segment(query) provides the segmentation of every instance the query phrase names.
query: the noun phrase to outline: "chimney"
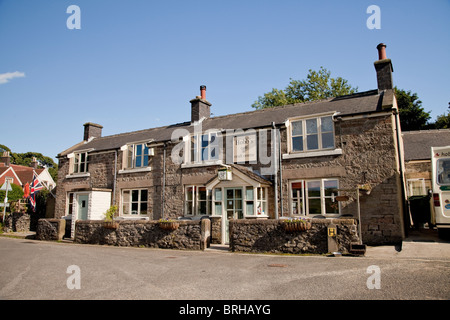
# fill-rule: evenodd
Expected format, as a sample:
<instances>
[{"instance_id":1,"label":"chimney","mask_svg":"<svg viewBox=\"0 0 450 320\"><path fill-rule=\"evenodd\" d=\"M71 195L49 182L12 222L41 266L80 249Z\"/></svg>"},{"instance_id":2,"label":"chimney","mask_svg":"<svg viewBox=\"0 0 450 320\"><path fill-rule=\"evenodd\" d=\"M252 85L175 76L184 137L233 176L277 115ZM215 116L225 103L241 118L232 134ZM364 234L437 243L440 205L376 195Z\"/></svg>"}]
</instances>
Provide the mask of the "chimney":
<instances>
[{"instance_id":1,"label":"chimney","mask_svg":"<svg viewBox=\"0 0 450 320\"><path fill-rule=\"evenodd\" d=\"M102 129L103 127L101 125L89 122L84 124L84 141L88 141L90 139L100 137L102 136Z\"/></svg>"},{"instance_id":2,"label":"chimney","mask_svg":"<svg viewBox=\"0 0 450 320\"><path fill-rule=\"evenodd\" d=\"M33 157L31 162L30 165L31 168L36 169L38 168L38 162L36 158L37 157Z\"/></svg>"},{"instance_id":3,"label":"chimney","mask_svg":"<svg viewBox=\"0 0 450 320\"><path fill-rule=\"evenodd\" d=\"M196 98L190 101L191 105L191 123L198 121L203 118L209 118L210 116L210 109L211 103L206 100L206 87L207 86L204 85L200 86L200 96L196 96Z\"/></svg>"},{"instance_id":4,"label":"chimney","mask_svg":"<svg viewBox=\"0 0 450 320\"><path fill-rule=\"evenodd\" d=\"M384 90L393 89L393 81L392 77L393 67L390 59L387 59L386 54L386 46L383 42L377 45L378 53L378 60L374 62L375 70L376 68L377 77L378 91L380 92Z\"/></svg>"},{"instance_id":5,"label":"chimney","mask_svg":"<svg viewBox=\"0 0 450 320\"><path fill-rule=\"evenodd\" d=\"M1 156L0 158L0 162L3 163L4 163L5 166L8 167L10 166L10 155L9 151L4 151Z\"/></svg>"}]
</instances>

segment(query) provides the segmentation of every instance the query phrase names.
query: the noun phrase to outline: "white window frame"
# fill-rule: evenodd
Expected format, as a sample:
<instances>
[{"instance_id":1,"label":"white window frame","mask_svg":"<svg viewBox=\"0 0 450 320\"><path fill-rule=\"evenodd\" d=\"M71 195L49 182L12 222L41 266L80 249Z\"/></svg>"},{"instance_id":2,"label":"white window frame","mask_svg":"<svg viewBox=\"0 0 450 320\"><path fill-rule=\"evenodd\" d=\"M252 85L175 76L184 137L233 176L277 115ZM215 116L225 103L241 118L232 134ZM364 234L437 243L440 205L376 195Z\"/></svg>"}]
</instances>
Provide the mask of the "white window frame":
<instances>
[{"instance_id":1,"label":"white window frame","mask_svg":"<svg viewBox=\"0 0 450 320\"><path fill-rule=\"evenodd\" d=\"M199 164L212 162L216 162L221 160L221 142L222 137L219 131L207 131L202 133L195 133L189 136L187 143L187 163L194 164ZM206 135L208 144L205 147L203 144L203 140ZM216 153L215 157L211 157L211 152L214 149ZM212 136L216 136L214 142L210 141ZM202 156L207 155L205 158Z\"/></svg>"},{"instance_id":2,"label":"white window frame","mask_svg":"<svg viewBox=\"0 0 450 320\"><path fill-rule=\"evenodd\" d=\"M193 216L211 216L211 212L215 209L211 207L213 202L212 199L212 190L208 189L203 185L184 185L184 215L192 217ZM199 192L199 188L205 189L206 193L206 200L200 199ZM206 202L206 213L199 212L201 207L200 202ZM192 188L191 192L192 200L188 199L188 188ZM192 209L190 214L188 210L189 206Z\"/></svg>"},{"instance_id":3,"label":"white window frame","mask_svg":"<svg viewBox=\"0 0 450 320\"><path fill-rule=\"evenodd\" d=\"M128 144L126 150L123 152L126 152L126 169L140 169L149 167L150 163L150 157L152 154L152 149L147 147L145 143L134 143L132 144ZM141 146L142 153L141 155L137 155L138 147L139 146ZM141 165L139 166L136 165L138 157L142 158L141 159ZM144 165L144 160L146 156L147 158L147 165Z\"/></svg>"},{"instance_id":4,"label":"white window frame","mask_svg":"<svg viewBox=\"0 0 450 320\"><path fill-rule=\"evenodd\" d=\"M121 198L120 215L126 217L137 217L141 216L144 217L148 217L150 213L150 208L148 202L149 194L149 190L146 188L136 188L132 189L122 189L121 192ZM147 209L146 213L141 213L141 204L144 203L142 199L141 198L142 194L141 191L146 189L147 193L147 198L145 202L146 203L147 207ZM138 210L136 214L132 214L132 204L137 202L138 206ZM134 191L138 191L138 200L133 202L132 197L132 192ZM129 192L129 201L127 202L124 201L124 194L125 192ZM128 214L124 213L124 207L126 203L128 206Z\"/></svg>"},{"instance_id":5,"label":"white window frame","mask_svg":"<svg viewBox=\"0 0 450 320\"><path fill-rule=\"evenodd\" d=\"M288 132L289 140L289 153L295 153L293 154L302 153L315 152L319 151L328 150L335 150L335 129L333 117L333 114L327 113L329 114L320 114L310 117L294 118L289 120L289 128ZM317 133L316 133L318 140L317 142L318 148L314 149L308 149L307 137L314 134L308 134L306 122L311 120L315 120L317 125ZM302 150L293 150L293 138L295 137L293 134L293 124L297 122L301 122L302 134L297 136L302 136ZM333 146L324 148L322 140L323 134L327 134L332 133L333 139ZM331 118L332 124L332 131L323 131L322 124L323 118Z\"/></svg>"},{"instance_id":6,"label":"white window frame","mask_svg":"<svg viewBox=\"0 0 450 320\"><path fill-rule=\"evenodd\" d=\"M82 152L75 152L74 155L72 173L75 174L79 174L88 173L89 171L89 154L86 150ZM82 165L84 165L84 170L80 170ZM82 161L82 157L84 154L84 161Z\"/></svg>"},{"instance_id":7,"label":"white window frame","mask_svg":"<svg viewBox=\"0 0 450 320\"><path fill-rule=\"evenodd\" d=\"M407 188L408 196L422 195L426 195L427 194L425 180L424 178L417 178L415 179L407 179ZM419 182L420 182L421 192L420 194L414 194L413 192L414 188L413 184Z\"/></svg>"},{"instance_id":8,"label":"white window frame","mask_svg":"<svg viewBox=\"0 0 450 320\"><path fill-rule=\"evenodd\" d=\"M326 181L337 181L337 187L339 190L339 180L336 178L317 178L315 179L291 180L289 182L289 208L291 216L313 216L334 217L339 216L341 211L341 207L339 202L333 201L338 207L338 213L326 213L326 199L332 199L339 195L325 196L325 185L324 187ZM311 199L308 195L308 182L320 182L320 196L312 198L313 199L319 198L320 200L321 213L310 213L309 204L309 199ZM302 202L301 213L294 214L293 201L293 193L292 184L295 183L302 183L302 192L301 196Z\"/></svg>"}]
</instances>

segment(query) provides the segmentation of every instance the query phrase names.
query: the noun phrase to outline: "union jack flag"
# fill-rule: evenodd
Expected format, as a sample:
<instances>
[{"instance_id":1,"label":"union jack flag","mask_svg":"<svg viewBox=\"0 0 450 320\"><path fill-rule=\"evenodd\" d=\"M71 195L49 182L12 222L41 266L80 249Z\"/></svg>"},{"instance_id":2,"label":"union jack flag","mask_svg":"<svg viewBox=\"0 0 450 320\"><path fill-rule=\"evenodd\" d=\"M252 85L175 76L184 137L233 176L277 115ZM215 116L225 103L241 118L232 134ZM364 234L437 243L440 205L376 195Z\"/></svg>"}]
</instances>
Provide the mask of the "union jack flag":
<instances>
[{"instance_id":1,"label":"union jack flag","mask_svg":"<svg viewBox=\"0 0 450 320\"><path fill-rule=\"evenodd\" d=\"M37 173L33 173L33 178L32 182L30 186L30 202L34 213L36 208L35 194L39 191L44 188L44 186L39 180L36 174Z\"/></svg>"}]
</instances>

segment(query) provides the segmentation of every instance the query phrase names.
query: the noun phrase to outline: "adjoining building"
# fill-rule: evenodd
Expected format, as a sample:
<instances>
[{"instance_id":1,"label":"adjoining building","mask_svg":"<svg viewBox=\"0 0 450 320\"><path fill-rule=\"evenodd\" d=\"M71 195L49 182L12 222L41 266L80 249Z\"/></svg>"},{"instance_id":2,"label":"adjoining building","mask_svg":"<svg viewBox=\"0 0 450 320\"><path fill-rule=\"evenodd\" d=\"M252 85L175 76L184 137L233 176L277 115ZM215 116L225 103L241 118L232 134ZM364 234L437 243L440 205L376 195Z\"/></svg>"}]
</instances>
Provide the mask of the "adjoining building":
<instances>
[{"instance_id":1,"label":"adjoining building","mask_svg":"<svg viewBox=\"0 0 450 320\"><path fill-rule=\"evenodd\" d=\"M60 153L55 216L72 219L72 232L76 219L88 220L103 219L105 211L112 205L119 206L118 219L197 219L208 217L212 222L212 243L228 243L228 219L279 219L290 217L338 218L361 215L362 241L367 244L399 243L405 236L406 196L400 123L393 87L391 60L386 58L385 45L381 43L378 47L379 59L374 63L378 85L377 89L345 96L211 118L211 103L206 98L206 86L200 86L200 95L191 100L191 121L168 126L102 137L102 126L94 123L84 123L83 141Z\"/></svg>"}]
</instances>

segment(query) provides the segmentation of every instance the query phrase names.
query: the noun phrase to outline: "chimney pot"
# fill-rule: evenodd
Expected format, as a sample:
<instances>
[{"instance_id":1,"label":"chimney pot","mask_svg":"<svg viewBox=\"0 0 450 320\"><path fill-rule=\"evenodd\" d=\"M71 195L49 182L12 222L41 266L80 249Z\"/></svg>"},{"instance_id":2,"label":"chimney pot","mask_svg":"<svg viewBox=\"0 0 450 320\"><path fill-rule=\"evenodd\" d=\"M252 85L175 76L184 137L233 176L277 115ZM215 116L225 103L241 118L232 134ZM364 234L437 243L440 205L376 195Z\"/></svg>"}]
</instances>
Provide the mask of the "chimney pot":
<instances>
[{"instance_id":1,"label":"chimney pot","mask_svg":"<svg viewBox=\"0 0 450 320\"><path fill-rule=\"evenodd\" d=\"M206 100L206 87L205 85L201 85L200 87L201 97L202 100Z\"/></svg>"},{"instance_id":2,"label":"chimney pot","mask_svg":"<svg viewBox=\"0 0 450 320\"><path fill-rule=\"evenodd\" d=\"M386 52L386 44L382 43L381 43L377 45L379 60L387 59Z\"/></svg>"}]
</instances>

